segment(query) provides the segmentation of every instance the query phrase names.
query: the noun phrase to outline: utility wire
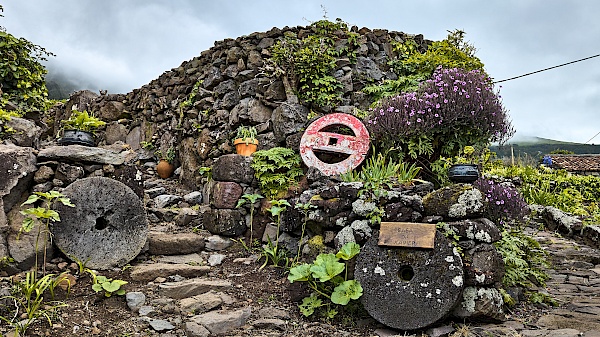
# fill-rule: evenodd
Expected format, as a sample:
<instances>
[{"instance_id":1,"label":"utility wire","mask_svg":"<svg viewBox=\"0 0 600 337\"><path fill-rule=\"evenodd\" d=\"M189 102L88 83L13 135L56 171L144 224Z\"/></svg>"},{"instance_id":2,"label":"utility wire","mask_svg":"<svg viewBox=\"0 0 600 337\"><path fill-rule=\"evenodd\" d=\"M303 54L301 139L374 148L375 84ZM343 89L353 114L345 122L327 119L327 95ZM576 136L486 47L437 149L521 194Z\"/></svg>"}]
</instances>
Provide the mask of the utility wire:
<instances>
[{"instance_id":1,"label":"utility wire","mask_svg":"<svg viewBox=\"0 0 600 337\"><path fill-rule=\"evenodd\" d=\"M590 141L594 139L594 138L600 134L600 132L599 132L587 141L583 144L586 144L590 142Z\"/></svg>"},{"instance_id":2,"label":"utility wire","mask_svg":"<svg viewBox=\"0 0 600 337\"><path fill-rule=\"evenodd\" d=\"M521 75L506 79L498 81L492 82L495 83L499 83L508 81L523 77L542 72L556 68L579 62L590 59L600 56L600 54L598 54L592 56L577 60L566 63L551 67L532 72Z\"/></svg>"}]
</instances>

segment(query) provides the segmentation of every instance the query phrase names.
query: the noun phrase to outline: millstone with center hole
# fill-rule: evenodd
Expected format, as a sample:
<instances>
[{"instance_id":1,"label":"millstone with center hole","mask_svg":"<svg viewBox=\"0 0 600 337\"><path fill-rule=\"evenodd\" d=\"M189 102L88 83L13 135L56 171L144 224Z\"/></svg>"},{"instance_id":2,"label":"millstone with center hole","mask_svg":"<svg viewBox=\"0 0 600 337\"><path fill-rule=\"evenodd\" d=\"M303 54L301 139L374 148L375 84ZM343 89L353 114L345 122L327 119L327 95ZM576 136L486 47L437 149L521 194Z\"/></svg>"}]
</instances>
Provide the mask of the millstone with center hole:
<instances>
[{"instance_id":1,"label":"millstone with center hole","mask_svg":"<svg viewBox=\"0 0 600 337\"><path fill-rule=\"evenodd\" d=\"M449 240L440 233L436 231L434 249L421 249L397 247L379 247L377 231L361 250L356 263L355 277L361 284L363 288L362 303L371 316L380 322L392 328L404 330L412 330L426 327L436 322L447 315L459 301L463 286L463 268L462 259Z\"/></svg>"},{"instance_id":2,"label":"millstone with center hole","mask_svg":"<svg viewBox=\"0 0 600 337\"><path fill-rule=\"evenodd\" d=\"M52 231L56 245L66 255L82 262L86 262L87 267L98 269L106 269L123 266L137 256L145 245L148 230L146 213L142 203L138 196L126 185L113 179L102 177L92 177L76 181L63 190L63 194L71 200L75 207L68 207L59 203L54 207L59 213L61 221L54 224Z\"/></svg>"}]
</instances>

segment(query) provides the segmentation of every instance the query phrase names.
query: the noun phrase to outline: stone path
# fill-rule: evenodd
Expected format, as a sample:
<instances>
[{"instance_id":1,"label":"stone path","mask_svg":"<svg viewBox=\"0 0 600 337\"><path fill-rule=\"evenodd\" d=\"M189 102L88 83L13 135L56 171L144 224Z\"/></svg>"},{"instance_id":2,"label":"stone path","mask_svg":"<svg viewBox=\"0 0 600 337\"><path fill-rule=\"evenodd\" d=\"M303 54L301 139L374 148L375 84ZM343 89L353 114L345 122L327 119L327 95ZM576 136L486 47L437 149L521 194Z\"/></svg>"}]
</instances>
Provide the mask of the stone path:
<instances>
[{"instance_id":1,"label":"stone path","mask_svg":"<svg viewBox=\"0 0 600 337\"><path fill-rule=\"evenodd\" d=\"M166 255L156 258L154 263L135 266L131 274L134 279L155 283L158 295L178 306L178 312L185 313L183 321L154 318L151 313L155 311L150 304L136 305L137 292L127 296L129 307L135 311L162 337L175 336L183 332L188 336L208 336L222 334L226 336L291 336L298 331L298 322L293 318L296 308L279 308L275 306L248 305L242 307L235 295L238 285L234 276L227 280L210 278L220 267L220 262L226 253L221 254L218 250L229 246L231 241L214 236L206 239L205 251L200 254L178 255L168 255L170 249L175 250L185 242L189 242L191 234L170 235L169 239L156 233L150 236L159 239L151 240L151 249L160 250ZM544 307L533 316L517 315L502 324L471 323L461 326L445 324L413 335L381 327L375 328L363 336L428 336L432 337L451 336L481 336L568 337L573 336L600 337L600 253L586 245L551 232L528 229L531 235L537 238L548 253L554 269L549 270L550 278L544 291L553 296L559 303L559 307ZM307 328L305 336L326 336L318 332L331 327L305 324ZM330 336L362 336L353 332L330 332ZM256 264L252 259L237 259L237 263ZM183 328L176 331L177 324Z\"/></svg>"}]
</instances>

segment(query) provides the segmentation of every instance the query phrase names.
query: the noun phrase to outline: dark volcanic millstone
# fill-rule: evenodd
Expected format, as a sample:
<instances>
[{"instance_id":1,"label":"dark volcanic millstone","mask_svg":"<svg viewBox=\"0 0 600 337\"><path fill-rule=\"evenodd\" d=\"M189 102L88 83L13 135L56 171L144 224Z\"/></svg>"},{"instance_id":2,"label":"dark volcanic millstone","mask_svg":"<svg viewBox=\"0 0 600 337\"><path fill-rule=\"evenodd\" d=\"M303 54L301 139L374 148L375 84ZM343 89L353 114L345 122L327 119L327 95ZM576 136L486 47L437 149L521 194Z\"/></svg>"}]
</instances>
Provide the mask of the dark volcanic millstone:
<instances>
[{"instance_id":1,"label":"dark volcanic millstone","mask_svg":"<svg viewBox=\"0 0 600 337\"><path fill-rule=\"evenodd\" d=\"M381 247L377 245L379 233L375 232L372 237L361 250L355 267L355 277L361 284L364 291L361 299L365 308L374 319L390 327L403 330L412 330L426 327L436 322L446 316L458 302L463 288L463 265L460 255L454 248L451 242L440 233L436 231L434 249L407 248L401 247Z\"/></svg>"},{"instance_id":2,"label":"dark volcanic millstone","mask_svg":"<svg viewBox=\"0 0 600 337\"><path fill-rule=\"evenodd\" d=\"M87 267L97 269L106 269L123 266L137 256L145 245L148 229L146 213L141 200L131 189L121 182L105 177L92 177L78 180L67 187L62 193L69 198L76 207L68 207L58 203L56 209L60 215L61 221L56 223L51 229L57 247L68 256L86 263Z\"/></svg>"}]
</instances>

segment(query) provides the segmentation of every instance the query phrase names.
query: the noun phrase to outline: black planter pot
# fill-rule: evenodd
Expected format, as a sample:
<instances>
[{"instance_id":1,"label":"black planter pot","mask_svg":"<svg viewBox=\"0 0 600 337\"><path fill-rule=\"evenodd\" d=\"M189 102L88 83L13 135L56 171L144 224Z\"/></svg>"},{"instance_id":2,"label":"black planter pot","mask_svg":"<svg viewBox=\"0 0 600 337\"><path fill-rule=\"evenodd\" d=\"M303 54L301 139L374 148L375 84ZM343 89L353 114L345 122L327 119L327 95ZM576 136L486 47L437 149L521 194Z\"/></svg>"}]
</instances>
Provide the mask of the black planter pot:
<instances>
[{"instance_id":1,"label":"black planter pot","mask_svg":"<svg viewBox=\"0 0 600 337\"><path fill-rule=\"evenodd\" d=\"M92 146L96 146L93 133L85 131L77 130L65 130L62 138L58 142L59 144L64 145L75 145Z\"/></svg>"},{"instance_id":2,"label":"black planter pot","mask_svg":"<svg viewBox=\"0 0 600 337\"><path fill-rule=\"evenodd\" d=\"M448 176L449 180L455 183L471 183L475 181L479 178L479 174L478 165L474 164L456 164L451 166L448 170Z\"/></svg>"}]
</instances>

